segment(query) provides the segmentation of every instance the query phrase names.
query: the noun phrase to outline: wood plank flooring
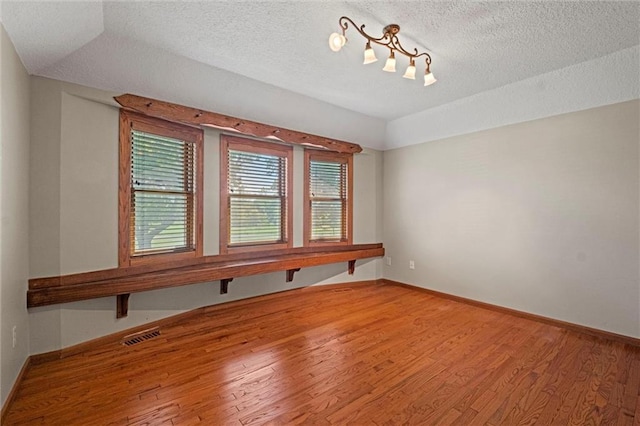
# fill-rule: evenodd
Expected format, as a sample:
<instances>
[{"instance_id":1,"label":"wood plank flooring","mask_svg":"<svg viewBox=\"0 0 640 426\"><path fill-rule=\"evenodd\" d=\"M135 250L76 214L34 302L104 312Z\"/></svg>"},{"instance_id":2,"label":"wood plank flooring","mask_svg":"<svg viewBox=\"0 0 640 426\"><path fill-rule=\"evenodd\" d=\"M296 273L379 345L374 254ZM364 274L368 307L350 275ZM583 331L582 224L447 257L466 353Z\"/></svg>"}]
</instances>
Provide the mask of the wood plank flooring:
<instances>
[{"instance_id":1,"label":"wood plank flooring","mask_svg":"<svg viewBox=\"0 0 640 426\"><path fill-rule=\"evenodd\" d=\"M640 425L640 348L602 339L392 285L370 284L312 290L299 290L259 299L239 306L215 307L201 315L161 329L161 336L130 347L110 343L83 354L32 366L26 375L9 410L5 425L37 424L56 425L249 425L261 424L498 425L536 424L543 425Z\"/></svg>"}]
</instances>

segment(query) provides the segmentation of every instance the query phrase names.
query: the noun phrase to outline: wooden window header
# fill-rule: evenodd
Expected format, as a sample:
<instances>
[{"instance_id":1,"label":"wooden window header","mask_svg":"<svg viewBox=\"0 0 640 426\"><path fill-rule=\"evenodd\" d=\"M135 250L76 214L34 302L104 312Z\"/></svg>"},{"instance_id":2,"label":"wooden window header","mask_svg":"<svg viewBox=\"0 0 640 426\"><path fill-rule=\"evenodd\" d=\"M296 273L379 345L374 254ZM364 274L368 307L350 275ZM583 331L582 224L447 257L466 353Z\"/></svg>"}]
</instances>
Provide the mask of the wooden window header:
<instances>
[{"instance_id":1,"label":"wooden window header","mask_svg":"<svg viewBox=\"0 0 640 426\"><path fill-rule=\"evenodd\" d=\"M359 145L343 141L310 134L234 117L153 99L130 94L124 94L113 98L125 109L137 112L145 115L183 124L195 126L208 126L226 130L230 130L261 138L276 138L281 141L292 144L324 149L330 151L344 153L358 153L363 150Z\"/></svg>"}]
</instances>

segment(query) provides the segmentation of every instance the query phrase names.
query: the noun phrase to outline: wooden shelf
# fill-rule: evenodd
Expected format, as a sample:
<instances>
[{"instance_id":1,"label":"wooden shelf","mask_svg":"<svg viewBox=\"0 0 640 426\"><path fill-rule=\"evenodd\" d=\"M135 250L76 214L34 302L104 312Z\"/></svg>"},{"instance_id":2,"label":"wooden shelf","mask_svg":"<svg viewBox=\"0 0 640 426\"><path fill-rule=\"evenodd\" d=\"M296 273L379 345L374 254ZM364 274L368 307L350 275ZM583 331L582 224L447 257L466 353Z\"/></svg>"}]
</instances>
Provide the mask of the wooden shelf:
<instances>
[{"instance_id":1,"label":"wooden shelf","mask_svg":"<svg viewBox=\"0 0 640 426\"><path fill-rule=\"evenodd\" d=\"M356 260L384 256L383 244L361 244L357 245L321 247L306 247L276 250L263 253L246 253L203 257L172 262L164 265L146 265L89 272L55 277L39 278L29 280L29 289L27 293L27 307L43 306L117 295L118 317L127 316L128 294L133 293L212 281L221 281L221 292L225 294L229 283L235 278L285 270L287 280L292 280L294 272L301 268L343 262L347 262L348 273L353 273Z\"/></svg>"}]
</instances>

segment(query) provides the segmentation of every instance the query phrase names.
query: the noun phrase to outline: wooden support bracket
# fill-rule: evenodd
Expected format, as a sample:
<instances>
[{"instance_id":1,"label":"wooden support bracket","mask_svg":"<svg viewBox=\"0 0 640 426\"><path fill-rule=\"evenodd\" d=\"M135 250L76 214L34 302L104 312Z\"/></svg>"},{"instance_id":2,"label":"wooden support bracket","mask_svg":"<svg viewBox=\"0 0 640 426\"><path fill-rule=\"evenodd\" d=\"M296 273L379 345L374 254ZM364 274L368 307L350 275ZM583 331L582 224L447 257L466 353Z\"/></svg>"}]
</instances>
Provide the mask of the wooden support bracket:
<instances>
[{"instance_id":1,"label":"wooden support bracket","mask_svg":"<svg viewBox=\"0 0 640 426\"><path fill-rule=\"evenodd\" d=\"M290 282L293 281L294 277L294 273L300 271L300 268L293 268L295 269L290 269L286 270L286 282Z\"/></svg>"},{"instance_id":2,"label":"wooden support bracket","mask_svg":"<svg viewBox=\"0 0 640 426\"><path fill-rule=\"evenodd\" d=\"M116 317L119 318L127 317L128 313L128 308L130 293L124 294L118 294L116 297Z\"/></svg>"},{"instance_id":3,"label":"wooden support bracket","mask_svg":"<svg viewBox=\"0 0 640 426\"><path fill-rule=\"evenodd\" d=\"M355 270L355 266L356 260L349 260L348 263L348 273L349 275L353 275Z\"/></svg>"},{"instance_id":4,"label":"wooden support bracket","mask_svg":"<svg viewBox=\"0 0 640 426\"><path fill-rule=\"evenodd\" d=\"M227 294L228 292L228 285L232 280L233 282L233 278L230 278L226 279L221 279L220 282L220 294Z\"/></svg>"}]
</instances>

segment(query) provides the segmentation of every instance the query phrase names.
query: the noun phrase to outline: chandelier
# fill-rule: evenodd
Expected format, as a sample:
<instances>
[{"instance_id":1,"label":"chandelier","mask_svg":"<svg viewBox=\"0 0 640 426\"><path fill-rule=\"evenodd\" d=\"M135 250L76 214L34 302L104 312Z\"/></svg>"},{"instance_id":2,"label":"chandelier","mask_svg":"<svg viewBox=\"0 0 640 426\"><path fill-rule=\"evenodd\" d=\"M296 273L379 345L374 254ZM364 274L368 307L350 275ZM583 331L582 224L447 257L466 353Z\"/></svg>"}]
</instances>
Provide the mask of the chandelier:
<instances>
[{"instance_id":1,"label":"chandelier","mask_svg":"<svg viewBox=\"0 0 640 426\"><path fill-rule=\"evenodd\" d=\"M431 58L429 54L425 52L419 54L417 49L413 48L413 53L406 50L401 44L397 37L400 30L399 24L391 24L384 27L382 37L377 38L369 35L364 31L365 25L357 26L350 18L343 16L338 20L342 30L342 34L334 32L330 35L329 44L332 51L337 52L344 46L347 40L345 34L350 24L367 40L364 52L364 60L363 64L369 64L377 61L374 51L371 46L371 42L388 48L390 52L389 56L386 61L383 71L390 72L396 72L396 64L395 53L399 53L409 58L409 64L403 76L402 77L415 80L415 75L416 69L415 65L416 59L424 56L426 64L424 79L424 87L437 82L430 70Z\"/></svg>"}]
</instances>

